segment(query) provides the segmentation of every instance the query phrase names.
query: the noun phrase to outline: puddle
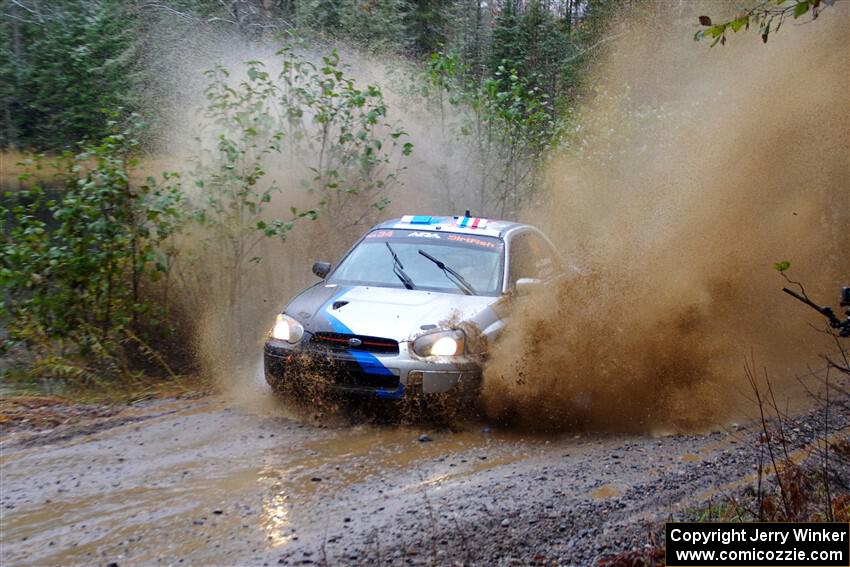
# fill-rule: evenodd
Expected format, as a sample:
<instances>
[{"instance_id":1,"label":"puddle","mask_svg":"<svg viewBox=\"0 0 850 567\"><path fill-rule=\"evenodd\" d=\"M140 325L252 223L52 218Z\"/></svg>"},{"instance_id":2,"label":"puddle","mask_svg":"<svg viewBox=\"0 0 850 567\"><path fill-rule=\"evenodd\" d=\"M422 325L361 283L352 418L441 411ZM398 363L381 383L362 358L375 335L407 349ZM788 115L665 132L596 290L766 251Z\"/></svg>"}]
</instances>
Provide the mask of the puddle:
<instances>
[{"instance_id":1,"label":"puddle","mask_svg":"<svg viewBox=\"0 0 850 567\"><path fill-rule=\"evenodd\" d=\"M291 528L314 520L303 511L310 510L316 501L332 506L341 494L349 495L360 492L360 505L396 491L418 491L528 457L527 444L521 452L514 443L502 438L482 435L477 429L459 432L429 432L433 442L418 442L421 431L403 427L380 427L358 426L320 440L306 442L296 450L290 448L270 451L265 457L266 465L258 472L258 481L265 486L267 495L263 497L262 526L272 547L284 546L292 540Z\"/></svg>"},{"instance_id":2,"label":"puddle","mask_svg":"<svg viewBox=\"0 0 850 567\"><path fill-rule=\"evenodd\" d=\"M161 557L182 557L205 545L198 532L217 534L225 538L242 520L241 500L232 501L233 496L247 493L256 483L256 471L242 470L230 475L184 482L165 487L138 486L124 490L117 489L106 494L57 502L46 502L32 509L7 515L4 519L3 537L5 546L14 542L14 554L6 558L19 565L76 565L95 564L94 558L100 557L112 559L123 556L132 550L135 563L155 560Z\"/></svg>"},{"instance_id":3,"label":"puddle","mask_svg":"<svg viewBox=\"0 0 850 567\"><path fill-rule=\"evenodd\" d=\"M592 492L592 497L596 500L602 500L619 496L619 490L615 487L611 485L606 484L596 489Z\"/></svg>"},{"instance_id":4,"label":"puddle","mask_svg":"<svg viewBox=\"0 0 850 567\"><path fill-rule=\"evenodd\" d=\"M722 485L715 486L700 493L694 500L700 504L710 500L715 497L727 495L741 489L746 486L754 484L758 479L758 473L752 473ZM817 439L804 446L794 450L789 453L788 457L791 463L798 465L812 456L824 440L822 439ZM826 442L830 444L850 438L850 426L846 426L838 430L827 438ZM776 473L770 464L766 463L765 467L762 474L767 478Z\"/></svg>"},{"instance_id":5,"label":"puddle","mask_svg":"<svg viewBox=\"0 0 850 567\"><path fill-rule=\"evenodd\" d=\"M223 546L234 553L256 548L257 552L287 546L301 534L317 526L317 509L343 510L355 501L368 507L413 491L431 490L447 482L528 457L542 449L544 444L501 433L485 433L477 426L459 432L426 430L432 441L419 442L424 429L382 426L313 427L284 418L272 420L209 402L158 407L156 414L145 420L87 434L46 446L27 448L3 459L5 502L16 506L4 511L2 536L3 562L25 565L84 565L117 563L172 563L189 555L201 563L234 564L240 562L217 549L219 542L240 541L244 546ZM27 477L36 466L41 472L37 486Z\"/></svg>"}]
</instances>

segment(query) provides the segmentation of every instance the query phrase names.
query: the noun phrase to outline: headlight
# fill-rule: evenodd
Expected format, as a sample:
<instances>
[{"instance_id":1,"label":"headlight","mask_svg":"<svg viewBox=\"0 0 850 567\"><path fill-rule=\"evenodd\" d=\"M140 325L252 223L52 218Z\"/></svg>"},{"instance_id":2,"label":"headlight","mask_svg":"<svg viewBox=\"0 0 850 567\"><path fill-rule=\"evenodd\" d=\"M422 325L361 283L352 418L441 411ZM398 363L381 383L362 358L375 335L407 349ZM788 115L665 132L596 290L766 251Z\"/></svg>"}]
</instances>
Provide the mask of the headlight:
<instances>
[{"instance_id":1,"label":"headlight","mask_svg":"<svg viewBox=\"0 0 850 567\"><path fill-rule=\"evenodd\" d=\"M275 324L271 332L272 337L279 340L284 340L293 344L299 342L304 333L304 328L297 320L285 314L278 314L276 320Z\"/></svg>"},{"instance_id":2,"label":"headlight","mask_svg":"<svg viewBox=\"0 0 850 567\"><path fill-rule=\"evenodd\" d=\"M430 333L422 336L415 340L413 344L413 351L420 356L449 356L461 354L465 351L465 335L463 331L457 330Z\"/></svg>"}]
</instances>

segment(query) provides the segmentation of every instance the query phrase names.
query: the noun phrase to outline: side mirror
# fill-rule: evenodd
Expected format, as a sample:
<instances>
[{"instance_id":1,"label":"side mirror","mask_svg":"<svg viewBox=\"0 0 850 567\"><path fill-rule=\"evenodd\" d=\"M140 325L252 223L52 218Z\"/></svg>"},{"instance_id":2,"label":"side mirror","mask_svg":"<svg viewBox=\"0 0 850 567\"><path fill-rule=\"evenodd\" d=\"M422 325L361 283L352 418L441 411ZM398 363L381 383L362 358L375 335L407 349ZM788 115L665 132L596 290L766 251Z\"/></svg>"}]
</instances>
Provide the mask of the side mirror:
<instances>
[{"instance_id":1,"label":"side mirror","mask_svg":"<svg viewBox=\"0 0 850 567\"><path fill-rule=\"evenodd\" d=\"M524 295L533 293L542 289L542 282L540 279L532 278L519 278L515 284L515 288L518 295Z\"/></svg>"},{"instance_id":2,"label":"side mirror","mask_svg":"<svg viewBox=\"0 0 850 567\"><path fill-rule=\"evenodd\" d=\"M313 264L312 268L312 272L321 279L325 279L331 270L331 263L322 261L318 261Z\"/></svg>"}]
</instances>

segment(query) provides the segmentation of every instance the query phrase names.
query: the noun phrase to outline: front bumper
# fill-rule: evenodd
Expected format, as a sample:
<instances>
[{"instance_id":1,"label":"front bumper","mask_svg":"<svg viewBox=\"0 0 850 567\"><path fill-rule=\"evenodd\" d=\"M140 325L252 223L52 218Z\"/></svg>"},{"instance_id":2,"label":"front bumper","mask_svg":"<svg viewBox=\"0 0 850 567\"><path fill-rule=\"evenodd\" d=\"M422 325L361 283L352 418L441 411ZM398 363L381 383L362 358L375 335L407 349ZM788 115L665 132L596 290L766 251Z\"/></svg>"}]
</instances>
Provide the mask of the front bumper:
<instances>
[{"instance_id":1,"label":"front bumper","mask_svg":"<svg viewBox=\"0 0 850 567\"><path fill-rule=\"evenodd\" d=\"M334 391L356 395L366 395L380 398L397 399L424 394L456 393L460 396L475 395L479 391L481 380L480 360L472 356L422 358L409 351L407 342L399 342L399 353L390 355L352 350L330 350L311 347L309 337L295 345L269 338L264 347L264 367L266 380L273 387L304 388L321 387Z\"/></svg>"}]
</instances>

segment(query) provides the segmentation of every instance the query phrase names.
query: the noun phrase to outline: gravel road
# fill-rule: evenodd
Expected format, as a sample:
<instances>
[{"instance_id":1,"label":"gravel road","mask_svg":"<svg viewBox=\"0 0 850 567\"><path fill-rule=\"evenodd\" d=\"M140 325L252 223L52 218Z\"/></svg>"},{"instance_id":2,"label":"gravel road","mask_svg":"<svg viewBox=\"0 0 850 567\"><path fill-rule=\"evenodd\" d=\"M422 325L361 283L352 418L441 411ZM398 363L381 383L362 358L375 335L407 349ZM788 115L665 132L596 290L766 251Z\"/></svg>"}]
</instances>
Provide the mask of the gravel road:
<instances>
[{"instance_id":1,"label":"gravel road","mask_svg":"<svg viewBox=\"0 0 850 567\"><path fill-rule=\"evenodd\" d=\"M38 432L17 431L0 437L2 528L0 535L0 565L25 565L590 565L606 553L643 545L661 523L726 492L734 492L754 476L756 427L727 425L704 435L610 435L564 434L554 437L525 436L474 422L459 431L345 422L323 423L297 417L279 404L246 404L219 397L154 402ZM814 430L806 426L795 434L795 446L805 448ZM847 438L848 411L842 408L832 419Z\"/></svg>"}]
</instances>

